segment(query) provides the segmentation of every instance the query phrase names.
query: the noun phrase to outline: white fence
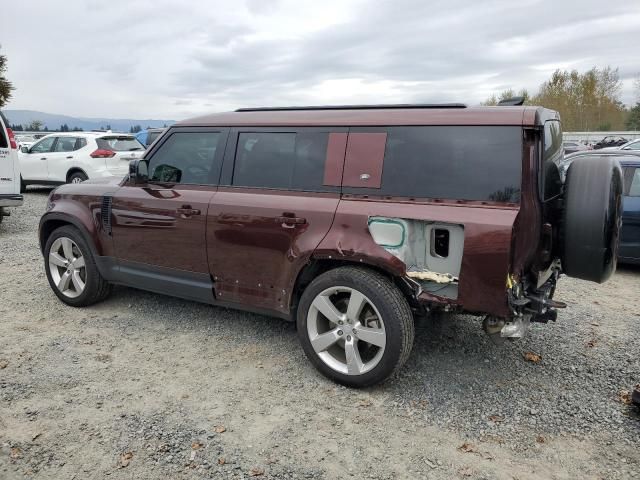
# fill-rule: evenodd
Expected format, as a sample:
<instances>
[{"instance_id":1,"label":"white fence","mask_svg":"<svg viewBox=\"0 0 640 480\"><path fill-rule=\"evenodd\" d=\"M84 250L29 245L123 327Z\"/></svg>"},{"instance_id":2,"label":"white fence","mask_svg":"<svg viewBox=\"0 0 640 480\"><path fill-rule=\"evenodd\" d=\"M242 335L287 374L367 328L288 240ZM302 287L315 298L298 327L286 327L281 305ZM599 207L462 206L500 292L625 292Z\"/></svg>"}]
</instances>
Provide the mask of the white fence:
<instances>
[{"instance_id":1,"label":"white fence","mask_svg":"<svg viewBox=\"0 0 640 480\"><path fill-rule=\"evenodd\" d=\"M563 132L563 141L576 141L584 143L595 143L607 136L619 136L631 141L640 138L640 131L610 131L606 132Z\"/></svg>"}]
</instances>

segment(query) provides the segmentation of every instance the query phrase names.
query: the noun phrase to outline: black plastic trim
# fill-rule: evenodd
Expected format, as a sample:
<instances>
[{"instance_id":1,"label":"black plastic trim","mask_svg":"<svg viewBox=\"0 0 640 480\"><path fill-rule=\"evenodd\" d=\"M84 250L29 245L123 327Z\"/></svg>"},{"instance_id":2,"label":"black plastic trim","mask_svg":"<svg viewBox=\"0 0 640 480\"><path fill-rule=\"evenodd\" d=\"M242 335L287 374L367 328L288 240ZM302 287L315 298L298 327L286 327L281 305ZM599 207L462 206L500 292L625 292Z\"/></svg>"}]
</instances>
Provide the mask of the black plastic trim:
<instances>
[{"instance_id":1,"label":"black plastic trim","mask_svg":"<svg viewBox=\"0 0 640 480\"><path fill-rule=\"evenodd\" d=\"M96 263L101 274L107 281L166 295L212 304L216 301L213 293L213 283L208 273L198 273L134 262L119 260L113 257L96 257Z\"/></svg>"},{"instance_id":2,"label":"black plastic trim","mask_svg":"<svg viewBox=\"0 0 640 480\"><path fill-rule=\"evenodd\" d=\"M390 109L429 109L452 108L467 108L467 105L463 103L443 103L441 104L384 104L362 105L336 105L314 106L298 106L276 107L257 107L241 108L234 110L238 112L279 111L306 111L329 110L367 110Z\"/></svg>"}]
</instances>

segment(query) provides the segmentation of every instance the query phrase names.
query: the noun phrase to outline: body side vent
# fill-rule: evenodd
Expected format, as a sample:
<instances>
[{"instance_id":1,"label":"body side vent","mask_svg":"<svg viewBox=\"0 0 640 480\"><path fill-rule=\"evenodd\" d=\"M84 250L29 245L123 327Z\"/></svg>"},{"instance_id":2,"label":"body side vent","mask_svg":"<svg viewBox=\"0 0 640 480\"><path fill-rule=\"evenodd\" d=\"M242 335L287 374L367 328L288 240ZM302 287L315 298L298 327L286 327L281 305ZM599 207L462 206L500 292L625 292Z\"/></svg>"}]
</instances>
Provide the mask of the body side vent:
<instances>
[{"instance_id":1,"label":"body side vent","mask_svg":"<svg viewBox=\"0 0 640 480\"><path fill-rule=\"evenodd\" d=\"M112 203L112 194L107 194L102 197L101 208L101 222L103 230L107 235L111 235L112 229L111 223Z\"/></svg>"}]
</instances>

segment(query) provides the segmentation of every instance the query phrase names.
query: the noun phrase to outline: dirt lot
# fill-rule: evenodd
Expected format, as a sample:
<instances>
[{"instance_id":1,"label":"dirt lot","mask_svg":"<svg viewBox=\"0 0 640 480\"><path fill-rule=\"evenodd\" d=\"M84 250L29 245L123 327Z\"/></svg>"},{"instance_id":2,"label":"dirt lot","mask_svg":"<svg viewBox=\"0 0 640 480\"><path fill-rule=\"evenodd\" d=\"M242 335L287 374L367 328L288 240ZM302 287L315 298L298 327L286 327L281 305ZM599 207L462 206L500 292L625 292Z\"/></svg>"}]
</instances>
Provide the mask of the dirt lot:
<instances>
[{"instance_id":1,"label":"dirt lot","mask_svg":"<svg viewBox=\"0 0 640 480\"><path fill-rule=\"evenodd\" d=\"M37 222L45 206L48 189L28 192L25 205L0 225L0 478L78 479L323 478L442 478L499 479L640 478L640 416L636 408L625 403L625 394L640 378L640 269L623 268L604 286L563 278L557 296L570 304L556 324L533 326L527 339L495 347L481 331L479 319L468 317L439 318L419 323L413 355L399 377L379 387L358 392L336 386L319 375L305 359L292 324L274 319L207 306L119 287L108 301L87 309L72 309L59 302L47 285L36 237ZM524 360L526 351L542 356L538 363Z\"/></svg>"}]
</instances>

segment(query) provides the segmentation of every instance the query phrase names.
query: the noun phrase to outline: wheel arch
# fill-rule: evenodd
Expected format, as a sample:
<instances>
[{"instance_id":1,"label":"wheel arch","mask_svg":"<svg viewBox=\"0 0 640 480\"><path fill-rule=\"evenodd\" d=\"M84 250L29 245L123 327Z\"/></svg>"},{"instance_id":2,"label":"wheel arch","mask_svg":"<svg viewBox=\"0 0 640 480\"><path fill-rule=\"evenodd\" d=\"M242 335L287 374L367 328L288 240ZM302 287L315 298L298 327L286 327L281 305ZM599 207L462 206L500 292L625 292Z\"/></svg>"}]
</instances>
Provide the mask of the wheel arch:
<instances>
[{"instance_id":1,"label":"wheel arch","mask_svg":"<svg viewBox=\"0 0 640 480\"><path fill-rule=\"evenodd\" d=\"M83 237L89 246L94 256L100 255L95 243L85 225L78 219L68 215L60 213L50 213L43 216L40 222L39 235L40 250L44 253L44 248L49 237L56 229L67 225L75 227Z\"/></svg>"},{"instance_id":2,"label":"wheel arch","mask_svg":"<svg viewBox=\"0 0 640 480\"><path fill-rule=\"evenodd\" d=\"M294 283L290 299L290 306L291 317L295 319L299 300L307 286L318 276L328 271L345 266L359 267L365 269L377 272L390 279L401 291L407 299L412 308L420 308L419 304L416 299L415 292L407 281L396 273L391 270L386 269L376 264L363 261L357 261L338 258L318 258L312 257L299 271Z\"/></svg>"}]
</instances>

